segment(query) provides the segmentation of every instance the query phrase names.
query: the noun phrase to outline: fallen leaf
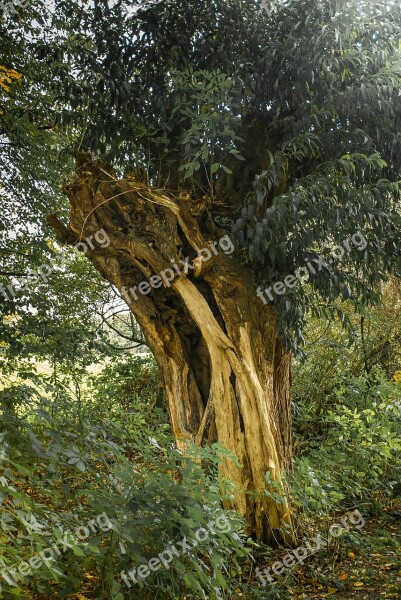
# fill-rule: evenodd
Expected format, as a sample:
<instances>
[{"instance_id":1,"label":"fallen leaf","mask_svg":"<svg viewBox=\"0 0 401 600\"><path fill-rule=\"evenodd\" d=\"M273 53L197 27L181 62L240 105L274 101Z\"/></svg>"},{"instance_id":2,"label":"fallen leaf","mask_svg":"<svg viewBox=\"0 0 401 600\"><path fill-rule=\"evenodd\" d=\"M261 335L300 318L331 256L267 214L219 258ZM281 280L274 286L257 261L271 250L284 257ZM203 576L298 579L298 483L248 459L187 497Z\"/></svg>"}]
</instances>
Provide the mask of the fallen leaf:
<instances>
[{"instance_id":1,"label":"fallen leaf","mask_svg":"<svg viewBox=\"0 0 401 600\"><path fill-rule=\"evenodd\" d=\"M362 582L355 582L354 585L356 587L360 587L364 585L364 583Z\"/></svg>"}]
</instances>

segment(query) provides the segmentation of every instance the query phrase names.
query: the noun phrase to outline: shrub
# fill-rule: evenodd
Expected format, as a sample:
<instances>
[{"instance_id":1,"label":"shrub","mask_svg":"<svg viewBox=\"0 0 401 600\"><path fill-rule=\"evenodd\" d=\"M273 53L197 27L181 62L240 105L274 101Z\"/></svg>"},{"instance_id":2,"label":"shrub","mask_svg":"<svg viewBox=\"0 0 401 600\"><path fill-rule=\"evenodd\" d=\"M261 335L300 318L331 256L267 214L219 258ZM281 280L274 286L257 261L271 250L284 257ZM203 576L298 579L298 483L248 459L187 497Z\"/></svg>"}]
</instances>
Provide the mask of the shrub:
<instances>
[{"instance_id":1,"label":"shrub","mask_svg":"<svg viewBox=\"0 0 401 600\"><path fill-rule=\"evenodd\" d=\"M13 568L53 545L62 547L62 541L69 541L64 551L17 581L19 588L13 587L2 577L3 593L24 597L28 589L52 598L63 598L88 588L100 599L142 598L146 600L161 594L163 598L220 598L224 589L229 595L234 589L234 577L241 571L240 559L247 557L250 550L241 531L242 523L236 514L222 509L217 482L217 467L224 451L218 446L194 451L193 456L184 458L167 433L160 428L156 434L141 424L145 414L128 413L117 408L105 417L103 407L92 404L92 412L76 422L75 407L64 402L63 412L51 411L52 403L43 397L24 414L13 409L3 421L3 431L0 436L0 491L2 536L0 540L1 568ZM178 550L183 537L187 539L186 552L179 552L167 566L150 573L144 582L127 587L119 574L147 564L150 559L156 558L172 544ZM209 532L203 543L197 540L200 527ZM108 525L102 530L96 524L100 514ZM79 540L75 532L84 531L86 526L89 536ZM90 529L89 523L95 523L95 532Z\"/></svg>"},{"instance_id":2,"label":"shrub","mask_svg":"<svg viewBox=\"0 0 401 600\"><path fill-rule=\"evenodd\" d=\"M390 495L393 488L401 483L401 388L388 380L380 370L374 370L370 376L339 378L335 393L335 403L324 419L327 433L317 448L314 442L309 453L295 460L295 472L292 483L292 490L294 502L308 511L324 511L344 505L370 499L372 494Z\"/></svg>"}]
</instances>

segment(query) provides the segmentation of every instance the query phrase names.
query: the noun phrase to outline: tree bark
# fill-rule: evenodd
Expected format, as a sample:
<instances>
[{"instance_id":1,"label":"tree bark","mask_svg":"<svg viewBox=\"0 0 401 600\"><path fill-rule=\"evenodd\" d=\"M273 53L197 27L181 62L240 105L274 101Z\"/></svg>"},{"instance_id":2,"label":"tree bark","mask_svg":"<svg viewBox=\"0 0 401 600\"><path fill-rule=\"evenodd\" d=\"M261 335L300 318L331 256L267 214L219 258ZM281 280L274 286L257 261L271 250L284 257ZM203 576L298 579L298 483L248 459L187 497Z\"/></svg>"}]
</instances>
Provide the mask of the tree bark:
<instances>
[{"instance_id":1,"label":"tree bark","mask_svg":"<svg viewBox=\"0 0 401 600\"><path fill-rule=\"evenodd\" d=\"M202 444L217 441L238 458L239 464L227 457L222 464L219 476L231 480L236 489L230 506L245 517L249 533L264 541L280 538L289 543L296 543L288 502L277 502L277 493L282 492L282 474L291 467L290 356L282 346L278 335L276 316L268 306L264 307L256 296L250 273L240 265L238 258L226 255L216 243L224 234L209 217L206 203L192 202L190 198L154 189L135 179L117 179L111 167L101 162L92 162L90 155L81 153L77 155L77 176L64 188L72 206L68 229L53 216L50 220L64 242L75 244L104 229L111 244L101 247L94 241L87 251L88 257L104 277L124 295L158 364L165 390L174 435L183 449L188 442ZM144 295L133 288L166 270L175 271L171 282ZM174 270L188 256L193 267Z\"/></svg>"}]
</instances>

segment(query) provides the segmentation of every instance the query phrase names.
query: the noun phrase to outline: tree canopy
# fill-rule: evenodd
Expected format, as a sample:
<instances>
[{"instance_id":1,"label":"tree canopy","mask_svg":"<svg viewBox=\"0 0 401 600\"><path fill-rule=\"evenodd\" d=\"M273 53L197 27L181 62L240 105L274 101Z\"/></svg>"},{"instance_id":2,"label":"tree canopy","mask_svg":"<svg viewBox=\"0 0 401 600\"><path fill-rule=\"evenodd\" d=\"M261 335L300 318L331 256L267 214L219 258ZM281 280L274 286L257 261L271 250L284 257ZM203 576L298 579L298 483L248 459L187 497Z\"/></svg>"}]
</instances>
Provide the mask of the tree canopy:
<instances>
[{"instance_id":1,"label":"tree canopy","mask_svg":"<svg viewBox=\"0 0 401 600\"><path fill-rule=\"evenodd\" d=\"M111 162L124 174L138 173L154 186L191 193L192 202L204 203L217 223L232 232L258 284L266 287L323 256L326 265L309 278L316 295L301 285L275 300L286 328L300 337L306 309L319 310L323 304L330 307L336 298L351 299L356 306L374 300L379 282L400 269L398 185L400 165L399 49L401 20L400 7L395 3L354 1L323 2L314 0L271 3L231 1L111 3L96 1L91 9L78 2L57 2L55 14L64 32L54 44L43 42L38 54L44 64L51 62L54 88L62 105L60 125L74 132L82 147ZM354 245L336 264L329 266L330 247L340 244L359 231L368 242L364 252Z\"/></svg>"}]
</instances>

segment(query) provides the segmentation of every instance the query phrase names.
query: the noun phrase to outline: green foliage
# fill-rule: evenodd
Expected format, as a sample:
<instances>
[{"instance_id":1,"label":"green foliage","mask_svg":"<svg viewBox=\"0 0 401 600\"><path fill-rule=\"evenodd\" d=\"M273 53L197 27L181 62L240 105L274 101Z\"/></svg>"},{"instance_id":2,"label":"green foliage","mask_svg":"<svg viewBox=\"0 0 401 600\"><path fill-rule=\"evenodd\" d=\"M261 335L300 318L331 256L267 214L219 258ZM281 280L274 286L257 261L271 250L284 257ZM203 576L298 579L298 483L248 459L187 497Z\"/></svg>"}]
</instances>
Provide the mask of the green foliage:
<instances>
[{"instance_id":1,"label":"green foliage","mask_svg":"<svg viewBox=\"0 0 401 600\"><path fill-rule=\"evenodd\" d=\"M324 513L335 508L370 500L372 495L379 496L391 496L393 487L400 485L401 428L400 424L401 404L401 391L398 385L389 382L381 372L375 369L370 376L338 378L335 393L335 403L323 419L326 433L319 444L312 442L306 455L296 459L295 476L292 482L292 491L296 503L308 512Z\"/></svg>"},{"instance_id":2,"label":"green foliage","mask_svg":"<svg viewBox=\"0 0 401 600\"><path fill-rule=\"evenodd\" d=\"M149 378L148 389L137 396L135 388L126 390L128 401L118 405L118 383L124 390L129 380L127 372L123 381L116 380L116 386L106 386L111 373L106 371L92 400L78 413L74 401L65 397L49 397L32 388L30 402L27 397L28 386L19 385L2 393L0 501L2 505L1 521L2 527L0 568L11 568L56 544L60 549L67 538L68 545L48 566L44 564L19 582L24 594L29 589L53 598L63 598L88 587L99 598L152 598L163 589L164 598L204 598L206 592L211 598L233 593L234 575L241 572L241 561L247 557L250 550L241 531L242 521L233 513L222 510L217 481L217 467L223 454L218 445L202 451L194 449L191 458L184 458L174 445L165 425L160 422L158 430L146 424L147 414L139 412L153 392L151 365L138 366L131 381L141 385ZM177 545L185 536L192 548L176 557L170 564L149 576L143 584L127 587L121 581L120 572L136 568L165 551L169 544ZM98 525L83 539L79 527L86 527L104 513L102 522L111 524L103 529ZM200 528L208 528L214 524L213 530L204 542L197 542L196 533ZM16 589L2 579L3 593ZM123 375L128 365L122 365L119 370ZM108 397L108 407L103 404Z\"/></svg>"},{"instance_id":3,"label":"green foliage","mask_svg":"<svg viewBox=\"0 0 401 600\"><path fill-rule=\"evenodd\" d=\"M235 142L240 139L236 134L241 124L240 118L229 110L235 105L236 93L232 79L228 77L218 69L212 72L203 71L195 72L191 68L186 73L173 73L171 84L174 93L177 97L171 115L177 114L182 117L181 121L182 135L180 142L183 147L183 156L185 163L178 169L185 172L185 178L191 178L201 167L205 170L209 185L210 195L214 198L214 187L213 182L220 169L231 175L232 171L221 163L227 155L232 155L240 160L244 160L235 146ZM240 108L240 98L237 98L237 108Z\"/></svg>"},{"instance_id":4,"label":"green foliage","mask_svg":"<svg viewBox=\"0 0 401 600\"><path fill-rule=\"evenodd\" d=\"M152 401L157 393L159 388L159 378L157 368L153 358L137 356L128 354L119 360L107 365L99 375L93 377L93 383L96 400L101 404L105 404L108 411L111 408L115 399L118 398L118 406L129 407L132 402L139 402L144 407Z\"/></svg>"},{"instance_id":5,"label":"green foliage","mask_svg":"<svg viewBox=\"0 0 401 600\"><path fill-rule=\"evenodd\" d=\"M293 364L293 378L292 393L295 442L295 449L300 455L315 442L319 443L326 429L324 417L336 401L336 390L339 380L368 373L375 367L384 371L390 381L401 366L400 328L401 324L400 307L401 299L399 282L394 278L383 287L382 300L378 306L362 311L362 315L355 314L345 302L333 304L332 310L322 311L322 318L313 314L309 315L309 323L306 329L305 360L294 359ZM336 316L337 311L347 325L347 331L342 326Z\"/></svg>"},{"instance_id":6,"label":"green foliage","mask_svg":"<svg viewBox=\"0 0 401 600\"><path fill-rule=\"evenodd\" d=\"M47 215L57 212L60 217L68 217L67 203L62 192L63 179L73 169L73 160L70 152L66 152L77 132L60 130L59 125L61 107L51 83L54 75L50 66L57 57L57 48L53 46L47 62L40 59L39 42L54 16L51 7L39 0L32 2L4 2L4 11L0 5L0 73L13 72L18 74L6 88L0 86L0 192L1 198L0 231L0 367L3 374L22 367L16 358L23 359L35 355L37 359L75 367L77 362L88 365L110 354L110 349L100 343L109 340L97 332L99 324L95 314L107 300L106 287L96 271L75 251L61 248L54 240L54 232L47 223ZM15 293L6 292L7 286L12 286ZM43 265L45 269L42 278L38 272ZM49 266L53 271L47 276Z\"/></svg>"},{"instance_id":7,"label":"green foliage","mask_svg":"<svg viewBox=\"0 0 401 600\"><path fill-rule=\"evenodd\" d=\"M79 146L113 162L122 174L141 164L153 184L176 192L181 186L190 187L195 195L208 195L212 201L211 214L216 222L229 223L257 284L268 286L321 257L326 265L311 276L309 286L298 285L283 296L275 296L281 325L288 341L301 341L307 310L318 312L338 298L349 300L358 311L377 301L379 285L390 273L401 274L399 239L400 215L398 207L400 170L400 82L399 47L401 16L399 4L386 2L305 0L279 3L266 11L260 1L224 0L199 2L141 2L134 7L120 0L111 6L103 0L90 5L59 0L45 18L35 20L34 36L22 35L42 6L39 1L18 12L17 27L7 32L3 45L8 65L24 75L8 99L3 117L6 151L7 189L20 196L35 188L34 210L24 211L24 221L41 222L33 244L36 255L44 252L44 212L53 203L47 192L40 204L38 192L59 188L63 169L71 166L64 151ZM358 231L368 243L365 250L351 244L340 261L330 261L330 247L342 244ZM26 256L11 252L5 264L26 268ZM43 111L34 111L38 96L45 99ZM48 26L59 33L51 42L45 33ZM47 153L39 165L35 158L44 147ZM56 199L63 215L66 202Z\"/></svg>"},{"instance_id":8,"label":"green foliage","mask_svg":"<svg viewBox=\"0 0 401 600\"><path fill-rule=\"evenodd\" d=\"M243 0L192 2L142 2L134 8L120 1L111 6L100 0L90 7L77 2L57 2L57 7L68 27L58 17L53 24L64 32L55 46L38 40L40 61L49 61L54 74L54 87L63 104L61 127L66 131L80 132L79 145L111 161L123 172L142 164L153 184L173 190L190 186L195 195L208 194L212 200L211 212L217 223L227 218L257 283L268 286L321 257L326 260L326 265L311 276L311 288L299 285L276 299L283 331L301 342L306 311L330 304L337 298L349 299L356 309L377 301L379 284L391 273L401 274L400 251L397 234L401 225L398 207L400 170L400 85L399 42L401 31L401 13L399 4L383 2L311 0L276 3L273 9L264 10L262 2ZM329 262L329 248L341 243L360 231L368 243L364 251L352 244L340 261Z\"/></svg>"},{"instance_id":9,"label":"green foliage","mask_svg":"<svg viewBox=\"0 0 401 600\"><path fill-rule=\"evenodd\" d=\"M92 376L89 383L93 394L86 404L90 413L95 405L99 415L106 419L115 416L125 425L120 432L120 440L129 440L131 430L141 431L142 435L155 436L170 432L169 417L163 402L164 394L161 386L158 372L153 359L128 355L110 365L106 366L100 374Z\"/></svg>"}]
</instances>

